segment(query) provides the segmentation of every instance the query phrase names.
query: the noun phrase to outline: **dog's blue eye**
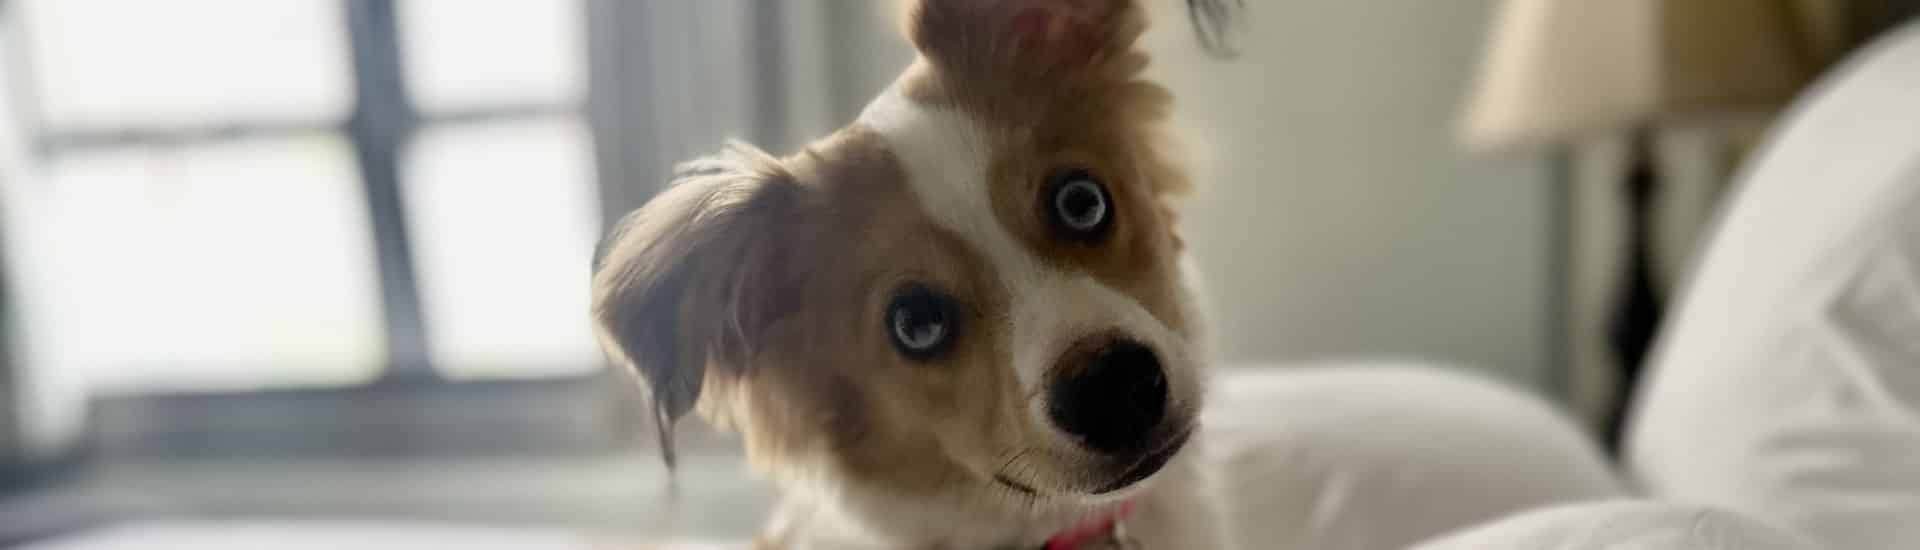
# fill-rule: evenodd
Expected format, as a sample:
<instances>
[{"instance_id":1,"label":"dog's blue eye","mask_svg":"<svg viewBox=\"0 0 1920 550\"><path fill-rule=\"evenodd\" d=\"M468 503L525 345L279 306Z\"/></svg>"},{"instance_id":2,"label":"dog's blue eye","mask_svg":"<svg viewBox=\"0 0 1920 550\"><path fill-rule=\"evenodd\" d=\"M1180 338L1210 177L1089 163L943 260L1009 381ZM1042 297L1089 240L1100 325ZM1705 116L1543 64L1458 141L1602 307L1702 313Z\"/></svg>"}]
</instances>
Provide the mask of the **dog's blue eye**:
<instances>
[{"instance_id":1,"label":"dog's blue eye","mask_svg":"<svg viewBox=\"0 0 1920 550\"><path fill-rule=\"evenodd\" d=\"M952 299L939 291L916 285L899 291L891 301L886 312L887 330L896 349L905 356L917 360L930 360L944 354L951 346L958 328L957 308Z\"/></svg>"},{"instance_id":2,"label":"dog's blue eye","mask_svg":"<svg viewBox=\"0 0 1920 550\"><path fill-rule=\"evenodd\" d=\"M1052 225L1065 236L1078 240L1095 240L1103 236L1111 224L1113 207L1110 194L1102 183L1084 170L1072 170L1054 177L1049 184L1046 205Z\"/></svg>"}]
</instances>

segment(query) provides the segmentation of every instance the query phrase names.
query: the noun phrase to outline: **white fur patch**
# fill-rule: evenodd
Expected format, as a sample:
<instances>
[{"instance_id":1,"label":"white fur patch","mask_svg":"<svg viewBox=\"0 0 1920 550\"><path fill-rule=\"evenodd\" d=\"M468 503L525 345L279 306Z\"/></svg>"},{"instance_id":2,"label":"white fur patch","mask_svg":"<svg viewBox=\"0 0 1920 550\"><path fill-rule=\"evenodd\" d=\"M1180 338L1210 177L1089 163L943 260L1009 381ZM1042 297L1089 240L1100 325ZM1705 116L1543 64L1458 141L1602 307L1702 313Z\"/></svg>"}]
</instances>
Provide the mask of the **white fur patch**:
<instances>
[{"instance_id":1,"label":"white fur patch","mask_svg":"<svg viewBox=\"0 0 1920 550\"><path fill-rule=\"evenodd\" d=\"M904 168L910 188L936 223L960 236L987 259L1012 298L1011 318L999 328L1007 331L1012 351L1011 363L1024 390L1038 389L1060 353L1076 339L1115 328L1154 347L1167 361L1189 365L1183 336L1172 332L1136 300L1105 285L1090 276L1053 269L1020 243L995 216L987 177L993 154L977 124L962 111L922 105L890 89L877 98L862 114L859 121L884 137Z\"/></svg>"}]
</instances>

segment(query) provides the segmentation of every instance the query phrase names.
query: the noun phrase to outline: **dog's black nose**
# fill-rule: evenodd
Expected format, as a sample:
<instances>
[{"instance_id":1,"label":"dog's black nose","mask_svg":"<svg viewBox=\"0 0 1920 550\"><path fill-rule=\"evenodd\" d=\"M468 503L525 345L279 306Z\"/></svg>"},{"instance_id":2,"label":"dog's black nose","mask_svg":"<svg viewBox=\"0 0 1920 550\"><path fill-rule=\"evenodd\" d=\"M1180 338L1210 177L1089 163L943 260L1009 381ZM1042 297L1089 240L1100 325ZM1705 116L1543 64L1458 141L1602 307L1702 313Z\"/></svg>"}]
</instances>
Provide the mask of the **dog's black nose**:
<instances>
[{"instance_id":1,"label":"dog's black nose","mask_svg":"<svg viewBox=\"0 0 1920 550\"><path fill-rule=\"evenodd\" d=\"M1081 438L1084 445L1098 452L1115 453L1139 450L1146 446L1147 435L1164 418L1168 393L1166 378L1159 360L1151 348L1130 340L1117 340L1095 353L1084 365L1055 381L1050 390L1049 415L1060 429Z\"/></svg>"}]
</instances>

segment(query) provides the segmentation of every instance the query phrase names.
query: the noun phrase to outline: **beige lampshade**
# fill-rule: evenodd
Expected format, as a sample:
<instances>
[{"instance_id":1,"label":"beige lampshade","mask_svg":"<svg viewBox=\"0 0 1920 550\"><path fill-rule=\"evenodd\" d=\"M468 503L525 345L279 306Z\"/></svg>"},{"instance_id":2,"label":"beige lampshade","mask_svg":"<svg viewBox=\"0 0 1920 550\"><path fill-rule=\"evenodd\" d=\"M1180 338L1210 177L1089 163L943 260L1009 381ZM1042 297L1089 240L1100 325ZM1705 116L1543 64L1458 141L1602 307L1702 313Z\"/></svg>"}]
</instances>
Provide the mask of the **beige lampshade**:
<instances>
[{"instance_id":1,"label":"beige lampshade","mask_svg":"<svg viewBox=\"0 0 1920 550\"><path fill-rule=\"evenodd\" d=\"M1470 92L1460 130L1462 140L1472 150L1487 151L1562 143L1595 134L1645 126L1768 112L1789 101L1814 74L1818 55L1803 22L1807 0L1506 0L1495 15L1476 87Z\"/></svg>"}]
</instances>

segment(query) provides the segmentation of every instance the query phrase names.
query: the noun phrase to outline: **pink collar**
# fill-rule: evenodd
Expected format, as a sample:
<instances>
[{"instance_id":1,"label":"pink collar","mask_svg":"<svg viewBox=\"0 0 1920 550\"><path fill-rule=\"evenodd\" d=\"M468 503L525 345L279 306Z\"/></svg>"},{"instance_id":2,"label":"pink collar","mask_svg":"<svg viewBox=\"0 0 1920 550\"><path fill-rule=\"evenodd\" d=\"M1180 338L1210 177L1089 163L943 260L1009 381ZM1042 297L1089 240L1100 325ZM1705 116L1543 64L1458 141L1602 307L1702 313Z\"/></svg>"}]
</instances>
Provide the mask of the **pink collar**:
<instances>
[{"instance_id":1,"label":"pink collar","mask_svg":"<svg viewBox=\"0 0 1920 550\"><path fill-rule=\"evenodd\" d=\"M1043 550L1077 550L1084 544L1114 534L1118 526L1132 511L1134 502L1126 501L1111 513L1098 516L1061 532L1048 539Z\"/></svg>"}]
</instances>

